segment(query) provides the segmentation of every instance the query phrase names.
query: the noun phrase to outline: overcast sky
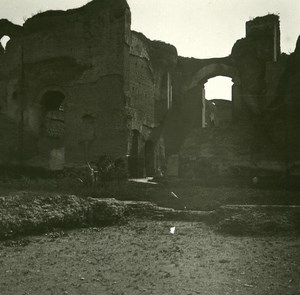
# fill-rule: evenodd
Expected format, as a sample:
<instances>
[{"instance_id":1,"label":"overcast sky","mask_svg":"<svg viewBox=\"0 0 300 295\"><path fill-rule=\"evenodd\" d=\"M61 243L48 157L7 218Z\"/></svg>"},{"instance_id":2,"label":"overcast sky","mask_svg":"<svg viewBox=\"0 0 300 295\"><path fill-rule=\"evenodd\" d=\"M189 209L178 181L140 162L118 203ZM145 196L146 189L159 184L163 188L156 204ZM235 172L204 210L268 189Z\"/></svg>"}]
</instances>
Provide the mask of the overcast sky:
<instances>
[{"instance_id":1,"label":"overcast sky","mask_svg":"<svg viewBox=\"0 0 300 295\"><path fill-rule=\"evenodd\" d=\"M232 47L236 40L245 36L245 22L254 17L264 15L270 13L275 13L280 15L281 27L281 47L283 52L289 53L294 50L297 38L300 32L300 0L127 0L131 8L132 18L132 29L142 32L150 39L161 40L176 46L179 55L199 58L220 57L229 55ZM21 25L25 21L23 20L40 11L62 9L67 9L81 6L90 1L86 0L0 0L1 7L0 14L0 18L6 18Z\"/></svg>"}]
</instances>

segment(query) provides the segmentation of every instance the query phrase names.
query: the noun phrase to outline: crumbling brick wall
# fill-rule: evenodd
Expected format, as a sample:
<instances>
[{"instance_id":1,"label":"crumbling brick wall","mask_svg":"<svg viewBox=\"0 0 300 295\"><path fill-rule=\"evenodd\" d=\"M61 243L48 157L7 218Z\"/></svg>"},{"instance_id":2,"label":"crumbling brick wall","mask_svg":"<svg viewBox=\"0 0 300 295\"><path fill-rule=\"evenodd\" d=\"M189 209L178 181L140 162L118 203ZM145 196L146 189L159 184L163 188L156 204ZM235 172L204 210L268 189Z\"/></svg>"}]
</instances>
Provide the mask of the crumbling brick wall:
<instances>
[{"instance_id":1,"label":"crumbling brick wall","mask_svg":"<svg viewBox=\"0 0 300 295\"><path fill-rule=\"evenodd\" d=\"M171 71L176 64L177 58L177 53L174 47L163 42L151 41L140 33L132 32L130 50L130 58L129 101L127 106L130 111L130 116L129 125L132 132L131 141L129 137L129 154L135 162L133 166L139 167L137 176L149 175L153 175L165 165L164 160L165 156L163 136L162 132L163 128L163 123L170 107L171 92ZM138 147L133 147L132 137L138 132L139 136ZM137 149L138 153L131 153Z\"/></svg>"},{"instance_id":2,"label":"crumbling brick wall","mask_svg":"<svg viewBox=\"0 0 300 295\"><path fill-rule=\"evenodd\" d=\"M102 154L111 154L115 156L125 156L127 151L127 139L126 116L124 109L125 91L127 86L124 81L125 66L128 62L129 56L128 35L130 35L130 13L129 8L125 0L116 1L93 1L82 8L65 11L50 11L39 14L26 21L23 27L19 28L19 34L12 36L5 54L0 55L1 101L6 101L7 107L2 110L3 116L10 117L23 131L18 135L24 137L17 142L24 145L31 143L31 150L37 152L28 154L24 147L19 147L19 151L28 164L43 165L48 168L51 161L51 151L63 148L65 153L65 161L69 163L84 164L85 160L90 160ZM48 91L59 91L64 97L65 120L64 133L58 140L49 134L43 134L41 126L43 113L41 101ZM85 151L86 145L82 145L80 134L85 116L91 116L94 120L95 135L88 144L88 159ZM13 114L10 94L14 89L18 94L18 114ZM21 110L23 110L23 122L19 121Z\"/></svg>"},{"instance_id":3,"label":"crumbling brick wall","mask_svg":"<svg viewBox=\"0 0 300 295\"><path fill-rule=\"evenodd\" d=\"M235 43L230 55L223 58L201 59L178 57L175 46L158 41L151 41L141 34L130 30L130 10L125 0L95 0L80 8L67 11L50 11L39 14L26 21L22 28L4 20L0 20L0 36L7 35L11 37L6 49L0 48L0 134L1 142L0 161L16 162L22 160L27 164L53 168L68 165L82 165L100 155L107 154L120 157L131 156L138 158L138 176L144 176L147 169L152 171L166 165L164 158L174 155L183 159L184 175L202 174L199 166L206 161L216 167L211 171L230 171L230 162L248 166L260 162L266 167L279 167L283 161L282 156L288 158L290 152L297 161L298 136L295 131L298 124L297 82L298 76L298 50L289 57L280 54L280 33L278 16L270 15L253 19L246 24L246 36ZM217 75L224 75L233 78L233 128L227 128L224 133L218 131L202 130L205 99L203 89L204 82ZM47 108L44 100L52 93L62 97L61 101ZM251 130L250 137L243 143L236 139L242 130ZM198 167L188 168L190 159L193 163L200 163ZM286 146L283 139L287 133L291 135ZM250 151L245 153L245 142L250 146ZM219 147L224 143L225 148Z\"/></svg>"}]
</instances>

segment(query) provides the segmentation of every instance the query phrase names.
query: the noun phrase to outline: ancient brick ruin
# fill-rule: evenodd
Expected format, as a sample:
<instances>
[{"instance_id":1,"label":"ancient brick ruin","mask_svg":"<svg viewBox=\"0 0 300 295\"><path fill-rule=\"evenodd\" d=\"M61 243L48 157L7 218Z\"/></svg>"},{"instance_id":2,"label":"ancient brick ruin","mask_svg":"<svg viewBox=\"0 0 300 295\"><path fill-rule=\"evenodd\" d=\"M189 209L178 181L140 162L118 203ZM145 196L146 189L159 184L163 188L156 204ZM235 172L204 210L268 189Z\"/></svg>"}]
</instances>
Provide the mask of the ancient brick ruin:
<instances>
[{"instance_id":1,"label":"ancient brick ruin","mask_svg":"<svg viewBox=\"0 0 300 295\"><path fill-rule=\"evenodd\" d=\"M179 57L174 46L158 41L151 41L142 34L131 30L131 11L125 0L94 0L83 7L66 11L49 11L38 14L27 20L22 27L14 24L4 19L0 20L0 37L10 36L6 48L0 47L0 162L44 167L55 170L65 167L81 166L101 155L110 155L127 159L131 175L137 177L154 175L158 170L166 170L168 174L194 178L211 175L238 175L252 171L298 175L300 165L300 120L298 114L300 110L300 44L298 40L295 52L290 55L282 54L280 50L279 16L271 15L256 18L246 23L246 36L235 43L229 56L223 58L199 59ZM208 79L220 75L232 78L232 103L217 101L213 102L205 100L204 85Z\"/></svg>"}]
</instances>

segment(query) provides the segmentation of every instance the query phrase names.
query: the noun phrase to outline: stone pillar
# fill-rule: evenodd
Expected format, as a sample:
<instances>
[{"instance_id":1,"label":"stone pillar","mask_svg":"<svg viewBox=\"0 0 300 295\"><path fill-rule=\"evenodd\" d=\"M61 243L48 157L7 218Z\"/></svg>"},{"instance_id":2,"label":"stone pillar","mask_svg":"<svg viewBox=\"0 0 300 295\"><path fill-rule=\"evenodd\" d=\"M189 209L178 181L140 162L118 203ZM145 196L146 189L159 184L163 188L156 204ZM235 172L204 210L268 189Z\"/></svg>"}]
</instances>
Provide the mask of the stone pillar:
<instances>
[{"instance_id":1,"label":"stone pillar","mask_svg":"<svg viewBox=\"0 0 300 295\"><path fill-rule=\"evenodd\" d=\"M205 128L206 126L206 108L205 93L205 89L204 85L206 82L201 85L201 94L202 110L202 117L201 115L202 121L202 128Z\"/></svg>"}]
</instances>

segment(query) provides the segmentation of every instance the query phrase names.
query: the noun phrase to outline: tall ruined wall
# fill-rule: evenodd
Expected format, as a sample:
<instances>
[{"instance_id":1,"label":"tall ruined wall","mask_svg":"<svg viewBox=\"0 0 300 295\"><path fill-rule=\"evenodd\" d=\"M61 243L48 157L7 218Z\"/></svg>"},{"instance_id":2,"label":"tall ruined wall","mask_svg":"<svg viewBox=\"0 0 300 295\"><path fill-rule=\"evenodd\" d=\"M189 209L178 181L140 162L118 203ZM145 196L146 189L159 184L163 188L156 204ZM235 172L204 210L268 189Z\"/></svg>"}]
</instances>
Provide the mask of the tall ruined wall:
<instances>
[{"instance_id":1,"label":"tall ruined wall","mask_svg":"<svg viewBox=\"0 0 300 295\"><path fill-rule=\"evenodd\" d=\"M287 174L290 176L300 176L300 136L299 132L300 128L300 83L299 85L300 77L300 35L297 41L295 51L287 58L287 62L285 70L281 76L277 90L277 98L270 108L270 117L275 122L273 130L273 133L277 141L284 147L286 155Z\"/></svg>"},{"instance_id":2,"label":"tall ruined wall","mask_svg":"<svg viewBox=\"0 0 300 295\"><path fill-rule=\"evenodd\" d=\"M22 27L15 25L4 19L0 21L0 36L11 36L11 40L6 45L5 51L0 43L0 122L0 157L2 161L7 162L12 158L18 158L19 132L20 134L19 117L19 107L18 98L14 90L18 87L18 75L20 67L20 44L16 40L22 31Z\"/></svg>"},{"instance_id":3,"label":"tall ruined wall","mask_svg":"<svg viewBox=\"0 0 300 295\"><path fill-rule=\"evenodd\" d=\"M177 61L177 53L174 46L157 41L152 41L148 39L140 33L132 32L130 55L130 106L134 109L136 117L132 119L133 129L143 124L151 129L161 124L168 109L168 94L171 95L168 88L172 83L171 73L176 65Z\"/></svg>"},{"instance_id":4,"label":"tall ruined wall","mask_svg":"<svg viewBox=\"0 0 300 295\"><path fill-rule=\"evenodd\" d=\"M129 54L130 22L130 12L126 1L95 0L81 8L67 11L50 11L39 14L26 21L22 29L22 34L9 41L6 53L0 56L1 72L4 77L1 82L1 99L6 101L6 106L3 110L3 114L15 121L18 126L22 123L24 128L21 151L27 163L48 166L51 161L65 162L81 164L102 154L111 154L117 156L125 156L127 151L127 139L126 116L124 109L125 103L125 93L128 89L128 75L125 68L128 64ZM63 105L56 109L46 114L52 117L45 123L45 111L42 102L49 91L54 94L59 93L63 95ZM18 114L24 107L24 121L20 123L20 115L13 115L12 105L13 95L17 96Z\"/></svg>"},{"instance_id":5,"label":"tall ruined wall","mask_svg":"<svg viewBox=\"0 0 300 295\"><path fill-rule=\"evenodd\" d=\"M172 78L170 73L175 66L177 61L177 53L174 47L165 43L156 41L151 41L140 33L132 32L131 39L130 53L129 98L127 108L130 114L129 126L132 131L139 135L138 146L134 147L133 141L129 140L129 154L140 163L134 166L143 166L136 169L140 171L137 176L142 176L144 167L146 170L145 172L147 176L151 170L150 175L164 164L164 145L162 137L162 130L164 122L170 107L171 91ZM154 162L152 168L147 169L148 162ZM150 151L147 150L150 145ZM148 161L151 157L154 159Z\"/></svg>"},{"instance_id":6,"label":"tall ruined wall","mask_svg":"<svg viewBox=\"0 0 300 295\"><path fill-rule=\"evenodd\" d=\"M281 79L286 67L286 55L280 55L280 41L279 18L273 15L262 16L246 23L246 37L237 41L234 45L230 56L224 58L203 60L180 58L176 71L177 82L176 95L178 99L177 121L173 122L171 129L176 130L170 138L175 140L170 140L171 154L179 154L179 172L182 176L191 177L200 177L211 174L229 174L235 171L250 171L260 170L262 174L267 171L280 172L284 173L285 165L285 147L277 141L272 132L276 124L276 120L268 120L268 107L278 99L278 89ZM212 129L202 129L201 122L203 105L204 85L208 79L219 75L231 77L233 82L232 93L232 126L217 127Z\"/></svg>"},{"instance_id":7,"label":"tall ruined wall","mask_svg":"<svg viewBox=\"0 0 300 295\"><path fill-rule=\"evenodd\" d=\"M130 30L130 10L125 0L95 0L81 8L67 11L50 11L39 14L26 21L23 27L14 25L6 20L0 20L0 37L7 35L11 37L6 49L0 47L0 138L3 143L0 148L0 162L25 160L27 164L34 164L57 169L66 165L81 164L100 155L129 156L129 166L133 176L152 175L165 165L165 158L170 157L175 172L186 177L200 177L207 175L238 173L244 170L282 171L287 167L298 167L300 141L297 131L300 126L298 117L299 105L299 40L295 52L290 57L280 52L279 16L271 15L256 18L246 23L246 36L235 43L229 56L223 58L201 59L178 57L174 46L158 41L151 41L142 34ZM232 125L229 121L229 106L223 115L226 124L209 128L203 128L214 106L206 101L204 85L209 79L220 75L232 78Z\"/></svg>"},{"instance_id":8,"label":"tall ruined wall","mask_svg":"<svg viewBox=\"0 0 300 295\"><path fill-rule=\"evenodd\" d=\"M246 38L250 39L251 38L259 41L257 50L259 55L272 60L276 62L281 53L280 44L280 36L279 15L269 14L262 17L257 17L250 21L246 22Z\"/></svg>"},{"instance_id":9,"label":"tall ruined wall","mask_svg":"<svg viewBox=\"0 0 300 295\"><path fill-rule=\"evenodd\" d=\"M231 54L232 59L239 71L241 82L243 89L243 93L246 111L250 112L250 116L260 115L266 106L272 99L272 97L267 98L266 93L268 92L267 85L269 89L274 87L275 80L270 86L270 75L280 69L280 65L276 64L280 61L280 42L279 17L275 15L267 15L267 16L255 18L255 19L246 23L246 37L237 41L234 45ZM266 83L268 79L269 84ZM268 76L266 78L266 72Z\"/></svg>"},{"instance_id":10,"label":"tall ruined wall","mask_svg":"<svg viewBox=\"0 0 300 295\"><path fill-rule=\"evenodd\" d=\"M150 58L149 51L146 43L141 39L137 33L133 32L132 35L130 50L130 77L129 81L130 89L130 106L134 111L134 115L131 124L131 128L143 132L142 128L145 126L152 128L156 125L154 120L155 106L155 89L154 72Z\"/></svg>"}]
</instances>

